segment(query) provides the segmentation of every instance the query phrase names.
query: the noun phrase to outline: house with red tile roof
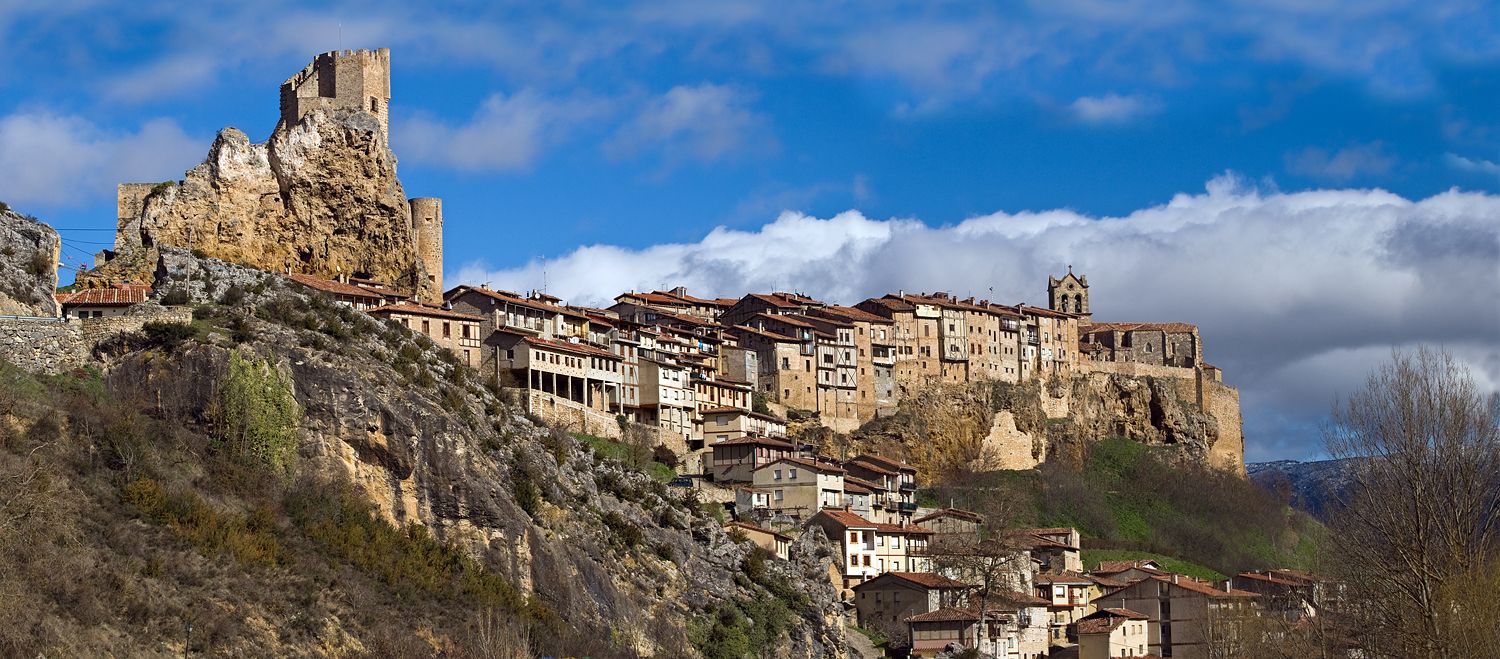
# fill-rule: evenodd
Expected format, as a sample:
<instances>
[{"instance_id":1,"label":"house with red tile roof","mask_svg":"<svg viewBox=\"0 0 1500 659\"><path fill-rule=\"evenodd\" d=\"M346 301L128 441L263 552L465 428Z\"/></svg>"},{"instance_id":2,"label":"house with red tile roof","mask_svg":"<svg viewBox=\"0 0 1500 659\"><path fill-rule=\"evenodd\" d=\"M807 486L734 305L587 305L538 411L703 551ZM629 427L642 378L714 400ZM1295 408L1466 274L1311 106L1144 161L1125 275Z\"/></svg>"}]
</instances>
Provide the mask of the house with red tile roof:
<instances>
[{"instance_id":1,"label":"house with red tile roof","mask_svg":"<svg viewBox=\"0 0 1500 659\"><path fill-rule=\"evenodd\" d=\"M755 468L751 479L754 487L771 492L771 508L776 515L783 515L798 521L806 520L824 509L842 509L844 505L844 469L836 464L798 457L787 456Z\"/></svg>"},{"instance_id":2,"label":"house with red tile roof","mask_svg":"<svg viewBox=\"0 0 1500 659\"><path fill-rule=\"evenodd\" d=\"M1184 657L1190 659L1209 657L1208 644L1213 625L1227 623L1249 614L1260 598L1256 593L1236 588L1229 583L1222 586L1180 575L1172 574L1144 579L1096 598L1094 605L1100 609L1126 609L1146 616L1148 620L1147 651L1158 656Z\"/></svg>"},{"instance_id":3,"label":"house with red tile roof","mask_svg":"<svg viewBox=\"0 0 1500 659\"><path fill-rule=\"evenodd\" d=\"M130 284L117 284L108 288L90 288L68 293L58 293L55 297L64 318L96 318L123 315L130 307L145 301L152 291L149 286Z\"/></svg>"},{"instance_id":4,"label":"house with red tile roof","mask_svg":"<svg viewBox=\"0 0 1500 659\"><path fill-rule=\"evenodd\" d=\"M909 617L964 604L972 585L932 573L891 571L854 585L852 589L858 624L861 628L881 631L888 639L901 643L909 643L909 626L906 622Z\"/></svg>"},{"instance_id":5,"label":"house with red tile roof","mask_svg":"<svg viewBox=\"0 0 1500 659\"><path fill-rule=\"evenodd\" d=\"M368 309L385 303L387 299L383 293L374 289L355 285L344 281L337 281L300 273L285 274L287 279L329 296L336 302L362 310Z\"/></svg>"},{"instance_id":6,"label":"house with red tile roof","mask_svg":"<svg viewBox=\"0 0 1500 659\"><path fill-rule=\"evenodd\" d=\"M476 367L481 356L480 331L481 317L475 314L468 314L415 302L400 302L371 308L366 311L374 317L385 319L426 335L435 343L447 350L465 365Z\"/></svg>"},{"instance_id":7,"label":"house with red tile roof","mask_svg":"<svg viewBox=\"0 0 1500 659\"><path fill-rule=\"evenodd\" d=\"M1099 610L1075 622L1073 632L1078 641L1078 659L1114 659L1120 657L1145 657L1147 653L1149 622L1147 616L1127 609L1109 608Z\"/></svg>"},{"instance_id":8,"label":"house with red tile roof","mask_svg":"<svg viewBox=\"0 0 1500 659\"><path fill-rule=\"evenodd\" d=\"M932 531L919 526L873 522L847 510L835 508L825 508L810 518L803 526L809 527L818 526L841 550L842 563L840 587L847 589L889 571L927 572L931 570L931 560L927 550Z\"/></svg>"}]
</instances>

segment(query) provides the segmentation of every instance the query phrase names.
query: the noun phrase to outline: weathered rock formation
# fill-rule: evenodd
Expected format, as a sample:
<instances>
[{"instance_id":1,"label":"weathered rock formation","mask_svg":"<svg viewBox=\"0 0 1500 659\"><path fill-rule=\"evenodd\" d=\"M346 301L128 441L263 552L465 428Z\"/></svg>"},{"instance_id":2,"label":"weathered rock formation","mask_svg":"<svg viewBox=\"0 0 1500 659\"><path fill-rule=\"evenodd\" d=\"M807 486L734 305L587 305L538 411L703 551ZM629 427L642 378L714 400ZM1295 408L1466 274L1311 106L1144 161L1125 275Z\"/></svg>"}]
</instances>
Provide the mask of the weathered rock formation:
<instances>
[{"instance_id":1,"label":"weathered rock formation","mask_svg":"<svg viewBox=\"0 0 1500 659\"><path fill-rule=\"evenodd\" d=\"M397 159L388 145L382 109L375 113L357 103L324 103L306 111L286 112L267 142L255 144L240 130L226 127L218 134L204 162L188 171L180 182L120 185L115 251L102 266L78 279L88 285L128 280L146 283L155 264L153 248L166 245L190 249L199 254L274 272L301 272L331 278L353 275L371 277L414 293L427 302L441 298L441 215L435 200L408 200L396 173ZM413 207L428 209L414 222Z\"/></svg>"},{"instance_id":2,"label":"weathered rock formation","mask_svg":"<svg viewBox=\"0 0 1500 659\"><path fill-rule=\"evenodd\" d=\"M1188 458L1207 465L1244 473L1243 450L1237 391L1191 369L1176 369L1184 377L1093 372L1047 382L1007 383L935 384L915 392L902 401L897 415L870 422L849 436L830 433L814 438L837 455L869 451L903 456L930 477L955 469L978 471L1032 468L1047 460L1081 461L1090 443L1113 437L1123 437L1154 446L1173 446Z\"/></svg>"},{"instance_id":3,"label":"weathered rock formation","mask_svg":"<svg viewBox=\"0 0 1500 659\"><path fill-rule=\"evenodd\" d=\"M58 315L58 306L55 297L60 246L60 239L52 228L31 218L22 216L7 208L0 208L0 315L41 316L54 317Z\"/></svg>"}]
</instances>

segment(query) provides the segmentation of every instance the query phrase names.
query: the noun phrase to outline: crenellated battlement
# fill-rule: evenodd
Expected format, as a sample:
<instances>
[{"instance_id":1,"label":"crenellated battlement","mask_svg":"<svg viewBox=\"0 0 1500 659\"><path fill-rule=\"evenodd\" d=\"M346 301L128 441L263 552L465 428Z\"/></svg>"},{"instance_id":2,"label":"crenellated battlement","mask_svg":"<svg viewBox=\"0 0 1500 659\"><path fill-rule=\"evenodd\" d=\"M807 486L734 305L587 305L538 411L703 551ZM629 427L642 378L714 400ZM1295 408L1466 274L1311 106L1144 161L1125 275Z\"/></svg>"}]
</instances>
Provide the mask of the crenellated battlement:
<instances>
[{"instance_id":1,"label":"crenellated battlement","mask_svg":"<svg viewBox=\"0 0 1500 659\"><path fill-rule=\"evenodd\" d=\"M282 83L280 94L281 122L291 125L310 112L321 109L360 109L375 115L379 121L383 137L388 137L390 89L390 52L387 47L371 51L366 49L333 51L317 55L312 62Z\"/></svg>"}]
</instances>

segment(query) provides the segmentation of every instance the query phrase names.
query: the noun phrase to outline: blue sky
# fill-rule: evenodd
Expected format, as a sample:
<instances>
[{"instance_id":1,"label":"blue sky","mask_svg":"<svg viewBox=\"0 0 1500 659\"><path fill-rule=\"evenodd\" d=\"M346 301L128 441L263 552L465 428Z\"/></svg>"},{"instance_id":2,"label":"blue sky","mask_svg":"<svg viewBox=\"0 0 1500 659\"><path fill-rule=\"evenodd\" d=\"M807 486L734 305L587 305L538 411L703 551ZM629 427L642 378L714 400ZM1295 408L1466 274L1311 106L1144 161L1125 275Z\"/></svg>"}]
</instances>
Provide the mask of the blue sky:
<instances>
[{"instance_id":1,"label":"blue sky","mask_svg":"<svg viewBox=\"0 0 1500 659\"><path fill-rule=\"evenodd\" d=\"M756 286L795 287L847 301L888 288L953 290L1040 303L1046 274L1073 262L1092 273L1099 307L1118 319L1197 321L1208 335L1209 355L1241 380L1252 458L1315 455L1319 412L1390 346L1443 342L1465 357L1490 386L1500 379L1499 320L1480 306L1500 300L1493 259L1500 163L1500 11L1485 2L1183 2L1067 0L1001 3L460 3L423 7L377 2L221 4L0 0L0 199L65 229L66 256L84 260L112 237L114 183L173 179L201 160L216 130L232 124L261 141L275 125L277 85L320 51L381 46L393 48L392 139L408 195L444 197L448 273L525 289L544 285L584 302L629 288L688 283L704 294L731 295ZM1338 209L1399 208L1379 229L1396 237L1409 225L1436 247L1402 266L1416 287L1395 310L1381 281L1397 251L1389 240L1347 259L1338 273L1290 275L1360 239L1364 224ZM1311 335L1260 347L1256 341L1307 309L1268 304L1255 317L1225 300L1294 299L1306 290L1367 291ZM1439 271L1465 262L1470 292L1448 328L1404 320L1441 290ZM1217 263L1280 264L1258 278L1225 285L1206 272ZM1185 252L1183 225L1158 220L1182 208L1187 226L1222 223L1212 242ZM1146 244L1153 258L1182 259L1196 274L1164 281L1159 270L1133 265ZM941 247L983 221L1011 223L994 245L975 239ZM935 252L859 247L877 235L937 246ZM1280 251L1255 250L1279 229L1306 237ZM1306 392L1307 373L1339 373ZM1265 225L1235 224L1268 213Z\"/></svg>"}]
</instances>

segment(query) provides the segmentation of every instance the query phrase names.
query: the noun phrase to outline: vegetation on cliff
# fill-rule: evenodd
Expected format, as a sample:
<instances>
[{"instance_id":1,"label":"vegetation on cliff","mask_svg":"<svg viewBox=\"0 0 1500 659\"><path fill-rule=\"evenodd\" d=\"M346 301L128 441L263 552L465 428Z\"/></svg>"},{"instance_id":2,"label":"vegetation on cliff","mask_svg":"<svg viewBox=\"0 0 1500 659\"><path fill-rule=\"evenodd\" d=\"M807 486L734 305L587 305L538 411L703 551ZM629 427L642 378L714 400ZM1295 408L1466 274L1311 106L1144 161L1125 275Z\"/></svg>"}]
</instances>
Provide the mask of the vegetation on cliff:
<instances>
[{"instance_id":1,"label":"vegetation on cliff","mask_svg":"<svg viewBox=\"0 0 1500 659\"><path fill-rule=\"evenodd\" d=\"M1205 467L1170 447L1152 447L1117 437L1090 445L1081 465L1051 462L1033 470L972 473L952 472L925 495L931 500L983 512L993 521L1012 526L1072 526L1080 529L1086 549L1143 551L1186 560L1224 574L1257 567L1312 567L1324 529L1315 521L1238 475Z\"/></svg>"}]
</instances>

